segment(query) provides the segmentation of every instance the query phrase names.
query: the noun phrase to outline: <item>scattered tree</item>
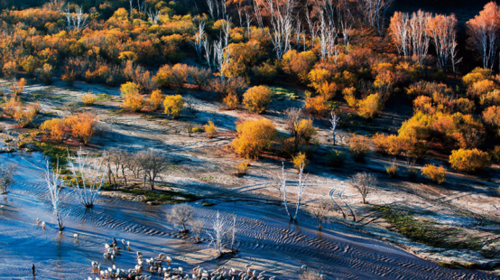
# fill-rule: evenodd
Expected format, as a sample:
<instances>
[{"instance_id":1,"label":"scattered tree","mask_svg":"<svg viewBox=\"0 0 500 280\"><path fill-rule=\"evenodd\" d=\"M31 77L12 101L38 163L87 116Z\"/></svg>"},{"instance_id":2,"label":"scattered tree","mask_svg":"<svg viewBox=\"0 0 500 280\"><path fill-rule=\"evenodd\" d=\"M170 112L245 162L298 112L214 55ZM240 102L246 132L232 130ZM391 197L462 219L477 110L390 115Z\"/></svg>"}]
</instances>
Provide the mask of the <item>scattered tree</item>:
<instances>
[{"instance_id":1,"label":"scattered tree","mask_svg":"<svg viewBox=\"0 0 500 280\"><path fill-rule=\"evenodd\" d=\"M164 102L163 100L164 109L165 109L164 113L171 116L172 118L176 118L180 113L184 107L184 101L181 95L177 94L178 95L172 95L165 97Z\"/></svg>"},{"instance_id":2,"label":"scattered tree","mask_svg":"<svg viewBox=\"0 0 500 280\"><path fill-rule=\"evenodd\" d=\"M358 173L351 177L350 182L351 186L352 186L359 192L362 197L362 203L366 205L366 198L368 195L373 189L377 184L377 180L375 176L373 174L369 174L369 173L364 172L362 173Z\"/></svg>"},{"instance_id":3,"label":"scattered tree","mask_svg":"<svg viewBox=\"0 0 500 280\"><path fill-rule=\"evenodd\" d=\"M193 207L187 204L177 204L172 207L171 213L168 216L168 220L174 223L174 225L183 227L181 232L187 234L189 231L187 227L186 227L193 219L194 210Z\"/></svg>"},{"instance_id":4,"label":"scattered tree","mask_svg":"<svg viewBox=\"0 0 500 280\"><path fill-rule=\"evenodd\" d=\"M257 120L249 120L238 124L237 129L238 137L233 140L232 146L236 153L246 158L257 158L261 155L263 151L270 148L277 135L277 132L273 124L268 119L259 119Z\"/></svg>"}]
</instances>

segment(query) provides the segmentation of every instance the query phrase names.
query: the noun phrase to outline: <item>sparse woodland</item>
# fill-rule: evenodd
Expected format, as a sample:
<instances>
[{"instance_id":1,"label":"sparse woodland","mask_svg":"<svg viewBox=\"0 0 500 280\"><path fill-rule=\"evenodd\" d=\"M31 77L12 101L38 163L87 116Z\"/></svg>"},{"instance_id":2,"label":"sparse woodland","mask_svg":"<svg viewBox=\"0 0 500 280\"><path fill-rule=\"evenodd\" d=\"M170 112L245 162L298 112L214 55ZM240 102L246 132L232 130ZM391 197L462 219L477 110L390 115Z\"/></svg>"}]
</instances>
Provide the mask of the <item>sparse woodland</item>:
<instances>
[{"instance_id":1,"label":"sparse woodland","mask_svg":"<svg viewBox=\"0 0 500 280\"><path fill-rule=\"evenodd\" d=\"M192 0L178 1L150 0L94 0L6 1L1 1L0 64L1 79L0 128L10 131L2 137L22 149L28 144L49 154L47 147L58 147L50 158L58 161L55 175L50 175L48 162L46 178L59 228L63 229L58 180L68 180L81 191L82 205L92 207L100 190L124 190L160 201L176 195L162 192L170 174L177 169L168 149L193 149L181 140L164 149L138 138L133 149L114 148L107 144L119 142L108 129L127 116L139 116L155 123L154 131L167 136L174 128L176 135L203 135L209 142L226 141L216 157L231 162L231 172L238 181L270 160L275 171L266 182L277 194L271 198L281 202L284 217L297 224L302 219L315 219L321 232L332 217L360 227L382 217L411 240L439 247L439 241L411 233L406 224L411 222L425 229L430 225L413 220L411 207L392 206L378 193L397 184L404 185L416 182L425 187L407 192L420 194L428 188L457 190L457 178L486 181L497 186L484 191L488 197L497 198L500 128L500 7L494 2L488 3L477 15L465 22L459 22L454 14L437 14L431 11L402 12L393 10L394 0ZM237 218L221 218L217 212L210 238L219 256L235 244ZM167 217L186 235L190 234L200 243L204 223L195 217L193 207L177 206ZM58 103L58 99L32 89L55 87L78 91L81 84L104 89L115 94L95 94L91 90L78 94L78 102ZM193 95L232 121L228 124L214 117L197 124L201 105L192 100ZM347 187L330 187L331 192L318 193L313 189L322 184L319 173L330 173ZM0 168L1 193L14 187L13 168ZM99 158L97 166L88 173L91 186L86 185L84 168L93 155ZM70 159L71 176L65 178L63 158ZM70 157L70 152L81 148L90 154ZM314 272L308 272L302 279L318 279ZM142 129L128 124L129 132L134 133ZM210 176L193 174L210 183Z\"/></svg>"}]
</instances>

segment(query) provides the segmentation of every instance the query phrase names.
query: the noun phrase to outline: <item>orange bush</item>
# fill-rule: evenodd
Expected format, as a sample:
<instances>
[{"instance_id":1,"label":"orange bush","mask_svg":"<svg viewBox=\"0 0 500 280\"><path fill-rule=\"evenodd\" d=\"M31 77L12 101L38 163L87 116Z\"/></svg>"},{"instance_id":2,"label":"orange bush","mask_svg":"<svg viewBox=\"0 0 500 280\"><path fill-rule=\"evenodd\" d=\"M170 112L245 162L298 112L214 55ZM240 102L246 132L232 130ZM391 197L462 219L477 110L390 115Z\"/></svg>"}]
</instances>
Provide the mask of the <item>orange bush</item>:
<instances>
[{"instance_id":1,"label":"orange bush","mask_svg":"<svg viewBox=\"0 0 500 280\"><path fill-rule=\"evenodd\" d=\"M237 129L238 137L233 140L232 146L235 152L241 156L247 158L257 158L261 155L263 151L270 148L277 135L277 132L272 122L266 119L259 119L257 120L251 120L245 121L237 125Z\"/></svg>"},{"instance_id":2,"label":"orange bush","mask_svg":"<svg viewBox=\"0 0 500 280\"><path fill-rule=\"evenodd\" d=\"M475 82L470 86L468 87L467 92L468 95L475 98L481 98L481 96L485 95L489 92L494 91L492 90L498 89L498 85L494 82L490 80L481 80L476 82Z\"/></svg>"},{"instance_id":3,"label":"orange bush","mask_svg":"<svg viewBox=\"0 0 500 280\"><path fill-rule=\"evenodd\" d=\"M163 102L164 98L165 98L163 94L162 95L161 90L153 90L148 101L149 105L153 111L158 110Z\"/></svg>"},{"instance_id":4,"label":"orange bush","mask_svg":"<svg viewBox=\"0 0 500 280\"><path fill-rule=\"evenodd\" d=\"M309 114L317 116L324 116L330 109L327 103L327 101L325 97L321 95L318 95L320 96L306 98L305 103L305 109Z\"/></svg>"},{"instance_id":5,"label":"orange bush","mask_svg":"<svg viewBox=\"0 0 500 280\"><path fill-rule=\"evenodd\" d=\"M139 90L138 85L132 82L127 82L120 87L121 94L124 99L122 104L121 107L128 111L135 112L141 111L145 104L144 99L140 93L139 94Z\"/></svg>"},{"instance_id":6,"label":"orange bush","mask_svg":"<svg viewBox=\"0 0 500 280\"><path fill-rule=\"evenodd\" d=\"M298 53L296 50L289 50L284 54L281 62L283 67L283 71L287 74L298 78L301 83L307 83L308 78L308 74L312 67L316 61L316 55L311 51L307 51Z\"/></svg>"},{"instance_id":7,"label":"orange bush","mask_svg":"<svg viewBox=\"0 0 500 280\"><path fill-rule=\"evenodd\" d=\"M496 89L492 91L487 93L484 95L480 96L480 104L483 106L500 105L500 90Z\"/></svg>"},{"instance_id":8,"label":"orange bush","mask_svg":"<svg viewBox=\"0 0 500 280\"><path fill-rule=\"evenodd\" d=\"M435 183L440 184L445 181L445 178L446 172L445 168L441 166L439 167L436 166L431 164L426 164L422 169L422 175L423 175L431 180Z\"/></svg>"},{"instance_id":9,"label":"orange bush","mask_svg":"<svg viewBox=\"0 0 500 280\"><path fill-rule=\"evenodd\" d=\"M491 162L491 159L488 153L475 148L470 150L462 149L452 151L452 153L449 158L449 162L452 168L456 169L462 172L466 172L468 173L478 171L490 166Z\"/></svg>"},{"instance_id":10,"label":"orange bush","mask_svg":"<svg viewBox=\"0 0 500 280\"><path fill-rule=\"evenodd\" d=\"M483 116L484 122L489 125L496 128L500 127L500 106L491 106L485 109L482 114Z\"/></svg>"},{"instance_id":11,"label":"orange bush","mask_svg":"<svg viewBox=\"0 0 500 280\"><path fill-rule=\"evenodd\" d=\"M91 138L95 131L94 128L97 123L97 118L90 113L81 113L74 115L70 116L65 119L65 123L68 127L71 132L72 136L81 140L85 145L90 142Z\"/></svg>"},{"instance_id":12,"label":"orange bush","mask_svg":"<svg viewBox=\"0 0 500 280\"><path fill-rule=\"evenodd\" d=\"M264 86L255 86L245 91L243 98L243 103L249 112L255 112L259 114L263 113L270 102L271 102L272 92L268 87Z\"/></svg>"},{"instance_id":13,"label":"orange bush","mask_svg":"<svg viewBox=\"0 0 500 280\"><path fill-rule=\"evenodd\" d=\"M171 115L173 119L174 118L178 116L184 107L184 101L181 95L172 95L165 97L163 104L165 109L164 113L168 115Z\"/></svg>"},{"instance_id":14,"label":"orange bush","mask_svg":"<svg viewBox=\"0 0 500 280\"><path fill-rule=\"evenodd\" d=\"M491 76L491 70L478 67L472 71L464 76L462 79L465 85L468 86L472 85L476 82L487 79Z\"/></svg>"},{"instance_id":15,"label":"orange bush","mask_svg":"<svg viewBox=\"0 0 500 280\"><path fill-rule=\"evenodd\" d=\"M229 93L222 100L226 107L226 109L234 110L235 109L238 107L238 97L236 94L230 93Z\"/></svg>"}]
</instances>

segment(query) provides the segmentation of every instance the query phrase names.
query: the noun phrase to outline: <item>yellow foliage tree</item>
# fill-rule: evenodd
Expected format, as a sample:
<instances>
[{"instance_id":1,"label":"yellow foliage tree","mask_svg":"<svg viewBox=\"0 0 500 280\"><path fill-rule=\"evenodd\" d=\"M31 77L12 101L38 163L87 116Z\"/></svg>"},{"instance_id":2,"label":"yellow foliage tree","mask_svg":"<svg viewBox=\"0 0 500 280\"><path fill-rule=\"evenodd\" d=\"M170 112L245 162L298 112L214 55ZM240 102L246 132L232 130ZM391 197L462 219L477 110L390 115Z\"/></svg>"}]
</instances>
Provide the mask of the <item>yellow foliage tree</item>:
<instances>
[{"instance_id":1,"label":"yellow foliage tree","mask_svg":"<svg viewBox=\"0 0 500 280\"><path fill-rule=\"evenodd\" d=\"M141 111L145 104L143 96L139 93L139 89L138 85L132 82L128 82L126 83L121 85L120 91L123 98L123 103L121 107L128 111L135 112Z\"/></svg>"},{"instance_id":2,"label":"yellow foliage tree","mask_svg":"<svg viewBox=\"0 0 500 280\"><path fill-rule=\"evenodd\" d=\"M270 148L277 135L277 132L272 122L266 119L260 119L256 120L249 120L237 125L237 131L238 137L233 140L232 145L235 152L241 156L247 158L257 158L261 155L263 151Z\"/></svg>"},{"instance_id":3,"label":"yellow foliage tree","mask_svg":"<svg viewBox=\"0 0 500 280\"><path fill-rule=\"evenodd\" d=\"M165 97L163 104L165 109L164 113L171 116L173 118L177 117L180 113L182 110L184 106L184 101L181 95L173 95Z\"/></svg>"},{"instance_id":4,"label":"yellow foliage tree","mask_svg":"<svg viewBox=\"0 0 500 280\"><path fill-rule=\"evenodd\" d=\"M431 180L435 183L440 184L444 182L445 180L446 171L444 167L440 166L440 167L430 164L426 164L422 169L422 175L423 175Z\"/></svg>"},{"instance_id":5,"label":"yellow foliage tree","mask_svg":"<svg viewBox=\"0 0 500 280\"><path fill-rule=\"evenodd\" d=\"M453 150L449 158L449 162L452 168L460 171L469 173L484 169L491 165L491 159L488 153L480 150L476 148L468 150L466 149Z\"/></svg>"},{"instance_id":6,"label":"yellow foliage tree","mask_svg":"<svg viewBox=\"0 0 500 280\"><path fill-rule=\"evenodd\" d=\"M205 131L210 139L216 136L217 135L217 131L215 126L213 122L214 121L208 121L208 124L204 126Z\"/></svg>"},{"instance_id":7,"label":"yellow foliage tree","mask_svg":"<svg viewBox=\"0 0 500 280\"><path fill-rule=\"evenodd\" d=\"M264 112L268 104L271 102L272 92L268 87L264 86L255 86L245 91L243 98L243 104L245 105L249 112L254 112L260 114Z\"/></svg>"}]
</instances>

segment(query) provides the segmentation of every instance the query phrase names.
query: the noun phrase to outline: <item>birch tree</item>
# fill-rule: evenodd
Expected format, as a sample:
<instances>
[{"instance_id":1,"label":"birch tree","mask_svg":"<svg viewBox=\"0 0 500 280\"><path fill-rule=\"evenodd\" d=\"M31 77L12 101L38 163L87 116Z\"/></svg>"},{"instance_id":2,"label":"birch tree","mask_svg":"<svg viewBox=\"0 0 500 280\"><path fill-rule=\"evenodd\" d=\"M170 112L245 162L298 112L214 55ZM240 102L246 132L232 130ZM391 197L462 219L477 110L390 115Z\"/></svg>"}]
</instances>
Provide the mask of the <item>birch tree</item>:
<instances>
[{"instance_id":1,"label":"birch tree","mask_svg":"<svg viewBox=\"0 0 500 280\"><path fill-rule=\"evenodd\" d=\"M200 21L199 23L197 32L195 34L195 39L193 43L192 44L195 49L199 59L201 59L203 53L204 43L206 39L206 35L204 30L205 28L205 21Z\"/></svg>"},{"instance_id":2,"label":"birch tree","mask_svg":"<svg viewBox=\"0 0 500 280\"><path fill-rule=\"evenodd\" d=\"M337 132L336 130L338 123L340 119L340 118L337 114L332 111L331 114L330 122L331 124L331 129L332 135L333 145L336 145Z\"/></svg>"},{"instance_id":3,"label":"birch tree","mask_svg":"<svg viewBox=\"0 0 500 280\"><path fill-rule=\"evenodd\" d=\"M263 0L263 4L264 8L268 11L270 18L270 35L271 41L274 47L275 54L278 59L281 59L284 53L291 49L291 41L293 29L293 16L292 12L295 6L295 0Z\"/></svg>"},{"instance_id":4,"label":"birch tree","mask_svg":"<svg viewBox=\"0 0 500 280\"><path fill-rule=\"evenodd\" d=\"M75 12L71 13L68 5L64 14L66 18L67 23L67 27L69 31L73 30L77 30L79 31L83 29L87 26L88 14L84 14L81 7L76 7Z\"/></svg>"},{"instance_id":5,"label":"birch tree","mask_svg":"<svg viewBox=\"0 0 500 280\"><path fill-rule=\"evenodd\" d=\"M493 1L485 5L483 10L477 15L466 23L467 31L469 37L468 41L470 45L476 49L480 55L482 59L483 68L488 68L492 71L497 53L499 39L500 19L500 7Z\"/></svg>"},{"instance_id":6,"label":"birch tree","mask_svg":"<svg viewBox=\"0 0 500 280\"><path fill-rule=\"evenodd\" d=\"M63 231L64 227L62 216L60 210L62 200L61 193L61 189L60 185L62 181L60 180L60 176L61 168L59 167L59 163L57 163L56 168L51 170L49 161L47 159L46 164L46 169L44 173L44 179L47 185L49 199L50 199L53 210L53 214L57 222L60 232Z\"/></svg>"},{"instance_id":7,"label":"birch tree","mask_svg":"<svg viewBox=\"0 0 500 280\"><path fill-rule=\"evenodd\" d=\"M422 66L425 56L427 55L430 41L430 37L426 31L427 23L432 14L420 10L413 13L409 21L410 38L412 54L415 60L417 60Z\"/></svg>"},{"instance_id":8,"label":"birch tree","mask_svg":"<svg viewBox=\"0 0 500 280\"><path fill-rule=\"evenodd\" d=\"M359 4L363 17L364 21L372 28L376 31L378 35L383 35L384 28L385 22L385 16L388 10L394 1L395 0L359 0Z\"/></svg>"},{"instance_id":9,"label":"birch tree","mask_svg":"<svg viewBox=\"0 0 500 280\"><path fill-rule=\"evenodd\" d=\"M91 164L92 158L88 155L84 157L83 152L80 148L80 150L75 158L70 158L69 165L73 178L70 182L72 186L77 189L77 194L80 202L84 207L89 208L93 207L95 201L99 191L103 185L108 169L102 165L105 158L97 159L94 165Z\"/></svg>"},{"instance_id":10,"label":"birch tree","mask_svg":"<svg viewBox=\"0 0 500 280\"><path fill-rule=\"evenodd\" d=\"M399 54L405 57L409 56L410 39L409 28L409 17L408 13L395 12L390 21L389 29L389 33L393 41L397 48Z\"/></svg>"},{"instance_id":11,"label":"birch tree","mask_svg":"<svg viewBox=\"0 0 500 280\"><path fill-rule=\"evenodd\" d=\"M449 16L440 15L436 15L433 17L429 17L427 25L427 32L432 39L432 42L436 50L436 54L438 63L438 67L443 70L446 70L449 63L452 57L453 47L456 42L456 30L457 20L453 14Z\"/></svg>"},{"instance_id":12,"label":"birch tree","mask_svg":"<svg viewBox=\"0 0 500 280\"><path fill-rule=\"evenodd\" d=\"M281 172L280 172L272 177L276 178L275 186L278 190L283 205L287 214L291 221L297 221L298 215L303 197L306 191L307 174L304 174L305 162L303 162L297 167L299 171L298 180L294 185L288 181L285 173L284 162L282 165ZM288 199L288 195L289 187L295 185L297 192L297 202L295 206L295 211L292 215L290 203Z\"/></svg>"},{"instance_id":13,"label":"birch tree","mask_svg":"<svg viewBox=\"0 0 500 280\"><path fill-rule=\"evenodd\" d=\"M16 169L14 165L9 165L4 168L0 168L0 194L5 194L7 193L10 186L14 183L13 178L13 174L15 170Z\"/></svg>"}]
</instances>

